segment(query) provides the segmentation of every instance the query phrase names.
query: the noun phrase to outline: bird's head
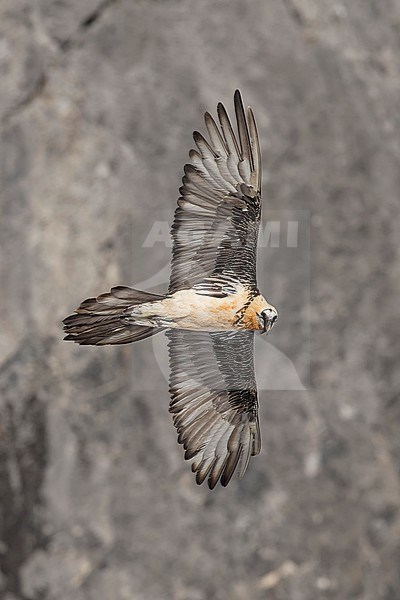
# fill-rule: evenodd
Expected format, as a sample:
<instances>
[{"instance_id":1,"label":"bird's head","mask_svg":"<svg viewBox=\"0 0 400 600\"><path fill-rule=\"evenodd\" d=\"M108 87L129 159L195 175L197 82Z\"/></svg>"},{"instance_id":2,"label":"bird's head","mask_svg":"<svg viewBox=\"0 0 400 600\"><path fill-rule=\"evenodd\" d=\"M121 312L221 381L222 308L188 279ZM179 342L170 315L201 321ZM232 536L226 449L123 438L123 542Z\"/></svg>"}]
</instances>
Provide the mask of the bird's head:
<instances>
[{"instance_id":1,"label":"bird's head","mask_svg":"<svg viewBox=\"0 0 400 600\"><path fill-rule=\"evenodd\" d=\"M268 334L271 329L272 329L278 318L278 313L275 307L269 305L258 313L257 311L258 320L259 318L260 329L262 329L261 333L265 333Z\"/></svg>"}]
</instances>

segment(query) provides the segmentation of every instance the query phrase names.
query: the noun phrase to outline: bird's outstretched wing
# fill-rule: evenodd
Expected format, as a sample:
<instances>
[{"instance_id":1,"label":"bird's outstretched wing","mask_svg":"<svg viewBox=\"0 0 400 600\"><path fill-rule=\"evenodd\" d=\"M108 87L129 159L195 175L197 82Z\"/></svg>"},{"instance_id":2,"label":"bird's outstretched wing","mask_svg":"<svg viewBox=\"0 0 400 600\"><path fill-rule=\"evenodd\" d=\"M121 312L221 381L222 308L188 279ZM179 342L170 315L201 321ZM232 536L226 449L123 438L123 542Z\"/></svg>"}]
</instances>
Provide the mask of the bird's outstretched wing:
<instances>
[{"instance_id":1,"label":"bird's outstretched wing","mask_svg":"<svg viewBox=\"0 0 400 600\"><path fill-rule=\"evenodd\" d=\"M199 485L207 478L211 490L220 479L222 486L227 486L236 468L239 476L243 476L251 457L259 453L261 448L261 440L258 418L258 395L255 377L253 356L254 334L248 331L208 332L195 332L184 330L170 329L166 334L169 339L171 412L178 432L178 442L184 445L186 459L192 459L192 471L196 473L196 480Z\"/></svg>"},{"instance_id":2,"label":"bird's outstretched wing","mask_svg":"<svg viewBox=\"0 0 400 600\"><path fill-rule=\"evenodd\" d=\"M255 120L251 107L245 112L240 93L237 89L234 98L238 137L234 132L224 106L220 103L217 108L220 129L209 113L205 113L205 122L208 132L209 142L197 131L193 135L198 150L190 150L191 163L184 166L185 173L172 228L173 244L172 270L169 289L170 293L195 286L204 294L215 295L231 282L237 282L256 287L256 256L258 232L261 213L261 153Z\"/></svg>"}]
</instances>

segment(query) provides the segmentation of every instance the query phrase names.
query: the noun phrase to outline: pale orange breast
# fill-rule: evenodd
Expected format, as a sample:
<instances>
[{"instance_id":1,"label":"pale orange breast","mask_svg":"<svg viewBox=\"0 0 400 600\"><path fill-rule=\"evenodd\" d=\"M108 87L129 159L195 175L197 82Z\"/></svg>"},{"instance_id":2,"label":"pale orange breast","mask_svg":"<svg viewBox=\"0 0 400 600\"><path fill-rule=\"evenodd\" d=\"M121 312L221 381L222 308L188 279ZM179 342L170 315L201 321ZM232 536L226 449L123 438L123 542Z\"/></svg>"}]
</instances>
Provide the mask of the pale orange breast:
<instances>
[{"instance_id":1,"label":"pale orange breast","mask_svg":"<svg viewBox=\"0 0 400 600\"><path fill-rule=\"evenodd\" d=\"M177 319L176 324L171 326L192 329L210 330L227 329L234 329L237 322L237 312L245 305L248 300L248 291L241 285L235 294L230 295L225 298L216 298L198 294L193 290L182 290L177 292L172 296L158 303L158 307L157 311L160 316Z\"/></svg>"}]
</instances>

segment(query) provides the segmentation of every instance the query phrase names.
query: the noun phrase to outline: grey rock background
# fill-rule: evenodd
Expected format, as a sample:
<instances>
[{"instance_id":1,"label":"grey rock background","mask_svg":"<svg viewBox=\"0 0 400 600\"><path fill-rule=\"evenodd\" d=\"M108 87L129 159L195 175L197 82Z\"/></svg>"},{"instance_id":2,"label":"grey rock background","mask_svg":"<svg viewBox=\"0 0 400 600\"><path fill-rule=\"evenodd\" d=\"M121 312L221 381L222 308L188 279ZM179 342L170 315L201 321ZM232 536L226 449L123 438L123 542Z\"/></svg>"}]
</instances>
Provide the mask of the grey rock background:
<instances>
[{"instance_id":1,"label":"grey rock background","mask_svg":"<svg viewBox=\"0 0 400 600\"><path fill-rule=\"evenodd\" d=\"M9 600L156 600L331 599L396 600L400 598L400 463L399 330L400 263L398 250L400 175L400 4L395 0L250 0L185 0L67 0L2 0L0 7L1 144L0 381L0 597ZM252 462L245 478L213 491L197 486L179 448L168 412L168 385L155 362L151 341L123 348L82 348L61 342L60 322L84 297L103 292L116 283L135 284L161 271L169 258L165 243L143 248L144 235L153 221L171 219L193 129L201 128L201 114L221 100L230 108L233 89L239 87L256 110L268 175L263 186L267 211L309 211L311 228L310 279L298 270L298 261L286 260L284 269L267 253L260 263L260 274L282 316L270 342L291 358L303 379L311 363L307 391L261 391L262 454Z\"/></svg>"}]
</instances>

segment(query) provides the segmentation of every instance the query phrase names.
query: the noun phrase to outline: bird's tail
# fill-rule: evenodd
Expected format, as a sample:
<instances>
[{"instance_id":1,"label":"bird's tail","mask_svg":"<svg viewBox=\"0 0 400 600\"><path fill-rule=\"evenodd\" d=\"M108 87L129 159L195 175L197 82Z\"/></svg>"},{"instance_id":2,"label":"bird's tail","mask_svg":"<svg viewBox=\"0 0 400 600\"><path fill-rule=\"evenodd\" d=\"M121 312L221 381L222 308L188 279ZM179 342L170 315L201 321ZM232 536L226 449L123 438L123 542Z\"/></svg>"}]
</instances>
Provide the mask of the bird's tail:
<instances>
[{"instance_id":1,"label":"bird's tail","mask_svg":"<svg viewBox=\"0 0 400 600\"><path fill-rule=\"evenodd\" d=\"M117 286L111 289L110 293L106 293L94 298L90 298L83 301L73 314L65 318L63 322L66 335L65 340L73 341L81 345L103 345L124 344L140 340L158 333L162 328L144 326L135 324L133 319L130 315L130 309L143 303L163 300L164 296L121 286Z\"/></svg>"}]
</instances>

